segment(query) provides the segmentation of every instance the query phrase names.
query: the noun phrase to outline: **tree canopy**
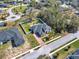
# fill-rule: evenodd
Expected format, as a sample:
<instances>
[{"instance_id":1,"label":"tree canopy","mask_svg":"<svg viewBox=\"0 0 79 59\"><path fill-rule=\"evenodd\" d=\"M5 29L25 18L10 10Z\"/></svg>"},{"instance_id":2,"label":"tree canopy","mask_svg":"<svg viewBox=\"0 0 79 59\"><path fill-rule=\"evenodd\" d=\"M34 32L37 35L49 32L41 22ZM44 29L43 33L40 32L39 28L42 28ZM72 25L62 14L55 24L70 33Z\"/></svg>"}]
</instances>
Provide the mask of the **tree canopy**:
<instances>
[{"instance_id":1,"label":"tree canopy","mask_svg":"<svg viewBox=\"0 0 79 59\"><path fill-rule=\"evenodd\" d=\"M51 7L46 7L46 9L42 9L40 13L37 17L40 18L50 26L56 31L54 32L61 33L63 31L68 31L66 32L72 33L76 32L78 30L79 22L79 17L76 15L75 15L73 11L69 9L62 12L59 11L60 6L59 5L59 4L55 2L55 3L50 6Z\"/></svg>"}]
</instances>

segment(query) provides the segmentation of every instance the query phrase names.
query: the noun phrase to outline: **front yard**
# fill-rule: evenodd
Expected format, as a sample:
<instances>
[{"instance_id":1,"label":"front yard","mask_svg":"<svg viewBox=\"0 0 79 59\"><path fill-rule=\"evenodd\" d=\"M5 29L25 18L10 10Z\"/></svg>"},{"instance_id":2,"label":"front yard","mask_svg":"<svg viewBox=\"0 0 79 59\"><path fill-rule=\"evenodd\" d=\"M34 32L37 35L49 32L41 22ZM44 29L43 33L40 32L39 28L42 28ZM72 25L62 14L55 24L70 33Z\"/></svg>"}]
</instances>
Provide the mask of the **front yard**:
<instances>
[{"instance_id":1,"label":"front yard","mask_svg":"<svg viewBox=\"0 0 79 59\"><path fill-rule=\"evenodd\" d=\"M73 53L75 51L79 48L79 40L70 45L71 45L59 51L59 52L55 53L60 55L57 56L57 59L63 59L66 58L69 54ZM69 48L68 47L69 47ZM68 48L68 49L67 48Z\"/></svg>"},{"instance_id":2,"label":"front yard","mask_svg":"<svg viewBox=\"0 0 79 59\"><path fill-rule=\"evenodd\" d=\"M33 48L39 45L39 44L33 35L34 34L28 34L27 37L27 39L31 46Z\"/></svg>"}]
</instances>

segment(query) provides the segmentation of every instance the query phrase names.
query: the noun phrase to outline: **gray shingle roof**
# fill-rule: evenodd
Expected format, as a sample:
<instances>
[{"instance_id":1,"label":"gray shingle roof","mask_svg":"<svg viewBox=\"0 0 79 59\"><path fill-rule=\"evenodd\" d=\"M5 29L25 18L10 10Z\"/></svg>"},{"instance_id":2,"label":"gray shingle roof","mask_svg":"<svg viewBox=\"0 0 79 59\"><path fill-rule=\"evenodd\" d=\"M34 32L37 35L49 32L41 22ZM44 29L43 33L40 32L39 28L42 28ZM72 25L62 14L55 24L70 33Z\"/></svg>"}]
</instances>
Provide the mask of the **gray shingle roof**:
<instances>
[{"instance_id":1,"label":"gray shingle roof","mask_svg":"<svg viewBox=\"0 0 79 59\"><path fill-rule=\"evenodd\" d=\"M79 59L79 49L77 50L73 53L71 54L73 55L70 55L66 58L69 59Z\"/></svg>"},{"instance_id":2,"label":"gray shingle roof","mask_svg":"<svg viewBox=\"0 0 79 59\"><path fill-rule=\"evenodd\" d=\"M0 43L4 42L2 43L4 43L8 41L14 41L14 45L11 46L15 47L18 46L24 43L23 37L22 37L17 28L11 28L11 29L0 31Z\"/></svg>"},{"instance_id":3,"label":"gray shingle roof","mask_svg":"<svg viewBox=\"0 0 79 59\"><path fill-rule=\"evenodd\" d=\"M30 29L31 31L37 35L41 36L42 34L47 33L51 31L51 28L45 24L39 24L32 26Z\"/></svg>"},{"instance_id":4,"label":"gray shingle roof","mask_svg":"<svg viewBox=\"0 0 79 59\"><path fill-rule=\"evenodd\" d=\"M0 22L0 27L4 26L6 24L4 22Z\"/></svg>"}]
</instances>

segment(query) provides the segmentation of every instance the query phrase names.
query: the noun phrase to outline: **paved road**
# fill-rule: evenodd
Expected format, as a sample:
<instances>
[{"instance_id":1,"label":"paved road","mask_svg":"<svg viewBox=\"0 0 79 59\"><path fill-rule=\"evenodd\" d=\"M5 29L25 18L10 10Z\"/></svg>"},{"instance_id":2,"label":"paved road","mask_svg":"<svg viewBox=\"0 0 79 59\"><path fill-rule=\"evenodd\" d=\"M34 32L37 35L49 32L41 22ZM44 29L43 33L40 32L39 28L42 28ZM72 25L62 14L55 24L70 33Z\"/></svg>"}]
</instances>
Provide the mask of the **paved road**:
<instances>
[{"instance_id":1,"label":"paved road","mask_svg":"<svg viewBox=\"0 0 79 59\"><path fill-rule=\"evenodd\" d=\"M78 32L73 34L69 34L51 43L47 45L41 47L40 49L36 50L35 51L25 55L26 56L24 56L19 59L37 59L38 56L46 54L49 54L50 51L54 50L63 45L73 40L75 39L73 38L79 38L79 30Z\"/></svg>"}]
</instances>

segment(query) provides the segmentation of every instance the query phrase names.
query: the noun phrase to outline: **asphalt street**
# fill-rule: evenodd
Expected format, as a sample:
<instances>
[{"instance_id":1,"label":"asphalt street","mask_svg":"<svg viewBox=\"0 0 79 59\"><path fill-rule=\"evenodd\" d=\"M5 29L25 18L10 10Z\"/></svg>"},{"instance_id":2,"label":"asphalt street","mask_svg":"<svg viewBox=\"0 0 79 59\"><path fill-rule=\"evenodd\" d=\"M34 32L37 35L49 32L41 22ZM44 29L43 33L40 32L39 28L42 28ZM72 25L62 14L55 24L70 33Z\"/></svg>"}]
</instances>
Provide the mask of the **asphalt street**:
<instances>
[{"instance_id":1,"label":"asphalt street","mask_svg":"<svg viewBox=\"0 0 79 59\"><path fill-rule=\"evenodd\" d=\"M58 48L71 41L75 39L76 38L78 38L79 40L79 30L78 32L73 34L69 34L51 43L47 45L43 46L37 50L35 50L35 51L25 55L20 58L21 59L38 59L36 58L40 56L41 55L47 54L51 53L49 52Z\"/></svg>"}]
</instances>

